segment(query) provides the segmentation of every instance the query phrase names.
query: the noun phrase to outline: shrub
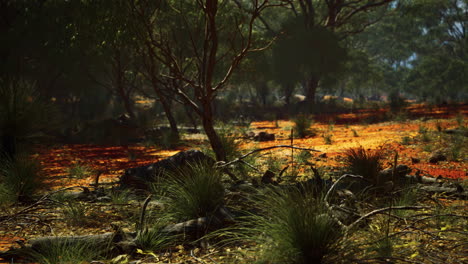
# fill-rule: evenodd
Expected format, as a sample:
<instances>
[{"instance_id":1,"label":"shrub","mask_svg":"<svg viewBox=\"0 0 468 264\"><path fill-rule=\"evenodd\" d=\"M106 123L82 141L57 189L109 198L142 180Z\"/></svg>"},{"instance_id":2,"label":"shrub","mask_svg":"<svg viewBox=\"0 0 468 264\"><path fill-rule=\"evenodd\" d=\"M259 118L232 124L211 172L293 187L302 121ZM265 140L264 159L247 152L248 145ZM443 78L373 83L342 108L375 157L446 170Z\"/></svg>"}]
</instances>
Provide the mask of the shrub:
<instances>
[{"instance_id":1,"label":"shrub","mask_svg":"<svg viewBox=\"0 0 468 264\"><path fill-rule=\"evenodd\" d=\"M323 133L323 137L325 144L330 145L332 144L332 139L333 135L329 133L325 133L324 135Z\"/></svg>"},{"instance_id":2,"label":"shrub","mask_svg":"<svg viewBox=\"0 0 468 264\"><path fill-rule=\"evenodd\" d=\"M290 189L272 189L259 197L254 202L260 213L256 215L251 215L244 218L244 225L238 231L244 239L253 240L259 247L262 260L273 263L321 263L326 259L331 259L333 254L344 237L343 230L329 214L322 198L317 196L313 191L306 187L302 188L294 187Z\"/></svg>"},{"instance_id":3,"label":"shrub","mask_svg":"<svg viewBox=\"0 0 468 264\"><path fill-rule=\"evenodd\" d=\"M366 150L362 146L357 148L351 148L345 151L345 162L348 170L351 173L362 176L373 184L378 185L380 184L378 174L382 168L381 162L383 157L383 153L381 149L373 150Z\"/></svg>"},{"instance_id":4,"label":"shrub","mask_svg":"<svg viewBox=\"0 0 468 264\"><path fill-rule=\"evenodd\" d=\"M168 214L177 221L181 221L193 219L206 216L210 216L223 206L224 202L224 187L222 183L221 172L208 164L204 163L194 163L180 168L174 173L167 174L161 185L161 189L163 192L163 197L167 200L168 208Z\"/></svg>"},{"instance_id":5,"label":"shrub","mask_svg":"<svg viewBox=\"0 0 468 264\"><path fill-rule=\"evenodd\" d=\"M31 199L42 185L42 181L43 179L40 173L39 163L35 160L25 154L17 154L15 158L4 156L0 159L0 188L5 190L0 201L7 202L23 202Z\"/></svg>"},{"instance_id":6,"label":"shrub","mask_svg":"<svg viewBox=\"0 0 468 264\"><path fill-rule=\"evenodd\" d=\"M314 131L310 129L310 128L312 124L312 118L306 115L300 114L302 115L299 115L293 120L294 124L294 130L295 136L299 138L303 138L307 136L313 136L315 135Z\"/></svg>"}]
</instances>

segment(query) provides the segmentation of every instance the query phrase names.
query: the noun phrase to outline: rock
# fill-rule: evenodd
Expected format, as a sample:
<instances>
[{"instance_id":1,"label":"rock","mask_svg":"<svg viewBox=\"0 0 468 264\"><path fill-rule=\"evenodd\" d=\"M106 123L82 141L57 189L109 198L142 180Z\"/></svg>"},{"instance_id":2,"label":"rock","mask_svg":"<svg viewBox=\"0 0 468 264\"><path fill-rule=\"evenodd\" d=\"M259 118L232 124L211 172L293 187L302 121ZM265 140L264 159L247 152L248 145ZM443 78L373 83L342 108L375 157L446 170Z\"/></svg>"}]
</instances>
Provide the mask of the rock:
<instances>
[{"instance_id":1,"label":"rock","mask_svg":"<svg viewBox=\"0 0 468 264\"><path fill-rule=\"evenodd\" d=\"M271 141L275 140L275 134L271 134L266 132L261 132L255 136L254 139L256 141L264 142L265 141Z\"/></svg>"},{"instance_id":2,"label":"rock","mask_svg":"<svg viewBox=\"0 0 468 264\"><path fill-rule=\"evenodd\" d=\"M446 161L447 159L446 155L441 151L439 150L432 152L429 158L429 163L431 163L435 164L439 162L440 161Z\"/></svg>"},{"instance_id":3,"label":"rock","mask_svg":"<svg viewBox=\"0 0 468 264\"><path fill-rule=\"evenodd\" d=\"M127 169L120 179L119 185L122 187L130 187L145 190L149 190L150 184L156 181L158 178L166 173L174 172L190 163L200 162L204 162L214 166L215 161L210 157L198 150L187 150L189 151L180 152L168 158L146 166Z\"/></svg>"},{"instance_id":4,"label":"rock","mask_svg":"<svg viewBox=\"0 0 468 264\"><path fill-rule=\"evenodd\" d=\"M317 156L320 158L325 158L323 159L327 158L327 153L323 153Z\"/></svg>"},{"instance_id":5,"label":"rock","mask_svg":"<svg viewBox=\"0 0 468 264\"><path fill-rule=\"evenodd\" d=\"M261 179L261 183L264 184L272 184L276 185L278 184L275 178L275 173L269 170L267 170L264 174Z\"/></svg>"}]
</instances>

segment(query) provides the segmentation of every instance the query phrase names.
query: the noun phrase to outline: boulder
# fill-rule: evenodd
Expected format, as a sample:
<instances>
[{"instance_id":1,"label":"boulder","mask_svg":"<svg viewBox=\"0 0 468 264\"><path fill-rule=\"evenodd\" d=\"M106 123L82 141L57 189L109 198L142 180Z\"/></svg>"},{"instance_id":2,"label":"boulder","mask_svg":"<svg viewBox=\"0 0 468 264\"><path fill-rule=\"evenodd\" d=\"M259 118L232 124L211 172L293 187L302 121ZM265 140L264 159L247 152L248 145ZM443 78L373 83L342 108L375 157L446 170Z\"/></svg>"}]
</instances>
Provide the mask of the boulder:
<instances>
[{"instance_id":1,"label":"boulder","mask_svg":"<svg viewBox=\"0 0 468 264\"><path fill-rule=\"evenodd\" d=\"M189 150L187 151L180 152L168 158L149 165L127 169L120 179L119 185L122 187L130 187L138 189L148 190L151 183L155 182L158 178L166 173L174 172L190 163L203 162L214 166L215 160L198 150Z\"/></svg>"},{"instance_id":2,"label":"boulder","mask_svg":"<svg viewBox=\"0 0 468 264\"><path fill-rule=\"evenodd\" d=\"M439 150L432 152L429 158L429 163L433 163L434 164L438 163L440 161L446 161L447 159L446 155L441 151Z\"/></svg>"}]
</instances>

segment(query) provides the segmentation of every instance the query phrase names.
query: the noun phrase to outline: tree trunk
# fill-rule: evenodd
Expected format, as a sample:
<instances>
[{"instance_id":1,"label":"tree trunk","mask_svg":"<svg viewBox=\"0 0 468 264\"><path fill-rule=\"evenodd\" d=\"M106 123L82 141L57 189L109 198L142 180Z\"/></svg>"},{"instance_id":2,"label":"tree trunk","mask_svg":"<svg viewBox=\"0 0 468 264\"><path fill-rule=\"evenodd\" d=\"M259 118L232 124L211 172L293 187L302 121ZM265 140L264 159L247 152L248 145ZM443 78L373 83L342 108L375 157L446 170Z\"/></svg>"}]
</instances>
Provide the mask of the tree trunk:
<instances>
[{"instance_id":1,"label":"tree trunk","mask_svg":"<svg viewBox=\"0 0 468 264\"><path fill-rule=\"evenodd\" d=\"M176 120L175 119L172 113L171 108L171 102L165 97L161 96L160 99L162 105L164 110L165 114L170 126L171 132L178 140L179 138L179 133Z\"/></svg>"},{"instance_id":2,"label":"tree trunk","mask_svg":"<svg viewBox=\"0 0 468 264\"><path fill-rule=\"evenodd\" d=\"M307 106L307 111L312 112L315 102L315 98L316 92L319 82L319 78L316 76L310 76L305 82L305 92L306 97L305 101Z\"/></svg>"},{"instance_id":3,"label":"tree trunk","mask_svg":"<svg viewBox=\"0 0 468 264\"><path fill-rule=\"evenodd\" d=\"M215 153L217 162L218 161L226 161L226 154L224 148L220 139L214 128L213 112L211 106L210 102L204 100L203 105L202 122L205 133L206 133L212 148Z\"/></svg>"}]
</instances>

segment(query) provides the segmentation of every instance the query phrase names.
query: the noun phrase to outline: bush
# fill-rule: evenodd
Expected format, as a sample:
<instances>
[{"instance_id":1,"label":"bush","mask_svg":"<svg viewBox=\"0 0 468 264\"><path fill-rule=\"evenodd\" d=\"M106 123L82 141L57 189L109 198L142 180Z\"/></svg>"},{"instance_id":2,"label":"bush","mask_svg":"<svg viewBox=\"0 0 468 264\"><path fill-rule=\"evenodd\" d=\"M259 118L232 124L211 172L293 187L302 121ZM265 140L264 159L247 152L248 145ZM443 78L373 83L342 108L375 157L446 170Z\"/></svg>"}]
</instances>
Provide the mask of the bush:
<instances>
[{"instance_id":1,"label":"bush","mask_svg":"<svg viewBox=\"0 0 468 264\"><path fill-rule=\"evenodd\" d=\"M251 215L244 218L244 225L239 230L243 237L258 244L262 259L270 263L321 263L326 259L330 260L345 236L343 230L329 214L322 198L307 187L301 188L294 187L290 189L271 189L254 201L257 209L261 212L257 215Z\"/></svg>"},{"instance_id":2,"label":"bush","mask_svg":"<svg viewBox=\"0 0 468 264\"><path fill-rule=\"evenodd\" d=\"M347 168L349 172L354 174L363 176L367 180L376 185L380 184L378 176L379 173L382 168L381 162L383 158L383 153L381 149L373 150L367 150L362 147L356 148L351 148L345 151L345 161Z\"/></svg>"},{"instance_id":3,"label":"bush","mask_svg":"<svg viewBox=\"0 0 468 264\"><path fill-rule=\"evenodd\" d=\"M161 189L163 192L163 197L167 200L169 216L177 221L181 221L193 219L201 217L210 216L215 213L218 209L224 205L224 197L225 193L220 171L205 163L194 163L180 168L174 173L167 174L161 185Z\"/></svg>"},{"instance_id":4,"label":"bush","mask_svg":"<svg viewBox=\"0 0 468 264\"><path fill-rule=\"evenodd\" d=\"M36 193L42 185L42 181L43 179L40 173L40 167L38 162L25 154L17 154L15 159L4 156L0 159L0 189L4 190L1 198L0 203L17 202L24 202L30 200Z\"/></svg>"},{"instance_id":5,"label":"bush","mask_svg":"<svg viewBox=\"0 0 468 264\"><path fill-rule=\"evenodd\" d=\"M312 118L306 115L299 115L293 120L294 124L294 132L295 136L299 138L303 138L309 136L315 136L316 133L312 130L310 128L312 124Z\"/></svg>"}]
</instances>

